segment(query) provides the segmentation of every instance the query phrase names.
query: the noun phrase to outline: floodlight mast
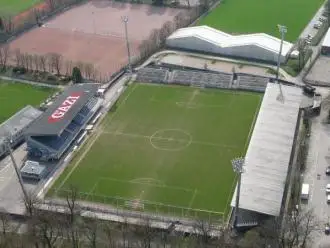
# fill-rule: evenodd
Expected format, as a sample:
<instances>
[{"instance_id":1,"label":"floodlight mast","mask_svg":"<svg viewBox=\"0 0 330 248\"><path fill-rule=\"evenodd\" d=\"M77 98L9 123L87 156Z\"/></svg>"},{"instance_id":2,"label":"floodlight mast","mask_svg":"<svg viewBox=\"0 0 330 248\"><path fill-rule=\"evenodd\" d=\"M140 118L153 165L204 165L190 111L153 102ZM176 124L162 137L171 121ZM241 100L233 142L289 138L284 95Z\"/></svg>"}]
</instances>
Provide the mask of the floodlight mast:
<instances>
[{"instance_id":1,"label":"floodlight mast","mask_svg":"<svg viewBox=\"0 0 330 248\"><path fill-rule=\"evenodd\" d=\"M279 85L280 93L278 97L278 100L284 101L283 94L280 82L278 81L279 77L279 71L281 62L281 58L283 45L285 33L287 33L287 27L283 25L278 25L279 31L281 35L281 39L280 48L278 56L277 66L276 77L276 81Z\"/></svg>"},{"instance_id":2,"label":"floodlight mast","mask_svg":"<svg viewBox=\"0 0 330 248\"><path fill-rule=\"evenodd\" d=\"M18 169L18 167L13 155L11 147L12 139L8 137L7 138L4 143L6 145L9 152L10 157L14 168L19 182L24 196L24 200L27 201L29 199L28 196L26 189L25 189L21 175Z\"/></svg>"},{"instance_id":3,"label":"floodlight mast","mask_svg":"<svg viewBox=\"0 0 330 248\"><path fill-rule=\"evenodd\" d=\"M234 172L237 173L238 177L236 195L235 205L234 220L234 227L238 226L237 225L238 216L239 212L239 205L240 195L241 179L241 175L244 171L244 165L245 159L242 157L237 157L239 158L235 158L231 161L233 168Z\"/></svg>"},{"instance_id":4,"label":"floodlight mast","mask_svg":"<svg viewBox=\"0 0 330 248\"><path fill-rule=\"evenodd\" d=\"M122 21L124 22L125 30L126 46L127 46L128 62L128 69L130 73L132 71L131 64L131 58L130 49L128 35L128 30L127 26L128 22L128 16L124 16L123 18L122 16Z\"/></svg>"}]
</instances>

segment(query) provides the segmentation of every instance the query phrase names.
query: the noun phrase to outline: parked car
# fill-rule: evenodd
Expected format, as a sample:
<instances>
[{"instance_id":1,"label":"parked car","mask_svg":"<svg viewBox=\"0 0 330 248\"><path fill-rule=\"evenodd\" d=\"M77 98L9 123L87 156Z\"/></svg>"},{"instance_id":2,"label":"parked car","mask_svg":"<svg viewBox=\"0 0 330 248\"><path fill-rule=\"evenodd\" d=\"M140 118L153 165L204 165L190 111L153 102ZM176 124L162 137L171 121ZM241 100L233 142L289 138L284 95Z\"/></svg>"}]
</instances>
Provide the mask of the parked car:
<instances>
[{"instance_id":1,"label":"parked car","mask_svg":"<svg viewBox=\"0 0 330 248\"><path fill-rule=\"evenodd\" d=\"M319 21L324 22L326 21L326 18L322 17L321 18L320 16Z\"/></svg>"},{"instance_id":2,"label":"parked car","mask_svg":"<svg viewBox=\"0 0 330 248\"><path fill-rule=\"evenodd\" d=\"M326 169L326 175L330 175L330 167L329 165Z\"/></svg>"},{"instance_id":3,"label":"parked car","mask_svg":"<svg viewBox=\"0 0 330 248\"><path fill-rule=\"evenodd\" d=\"M330 234L330 226L328 222L325 226L325 234L328 235Z\"/></svg>"},{"instance_id":4,"label":"parked car","mask_svg":"<svg viewBox=\"0 0 330 248\"><path fill-rule=\"evenodd\" d=\"M316 29L319 29L320 28L322 24L318 22L319 23L315 23L313 27Z\"/></svg>"},{"instance_id":5,"label":"parked car","mask_svg":"<svg viewBox=\"0 0 330 248\"><path fill-rule=\"evenodd\" d=\"M328 195L330 192L330 184L327 184L326 187L326 192ZM328 197L329 196L330 196L329 194ZM328 200L330 200L329 198Z\"/></svg>"}]
</instances>

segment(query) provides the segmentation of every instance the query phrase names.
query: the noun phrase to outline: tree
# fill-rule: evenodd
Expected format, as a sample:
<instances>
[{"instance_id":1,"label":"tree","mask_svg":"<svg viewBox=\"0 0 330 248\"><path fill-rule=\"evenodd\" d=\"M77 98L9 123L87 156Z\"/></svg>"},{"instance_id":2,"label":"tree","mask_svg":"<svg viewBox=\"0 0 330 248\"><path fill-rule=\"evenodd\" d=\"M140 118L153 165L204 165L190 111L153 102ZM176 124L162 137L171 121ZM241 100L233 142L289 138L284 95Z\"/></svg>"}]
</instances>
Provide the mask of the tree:
<instances>
[{"instance_id":1,"label":"tree","mask_svg":"<svg viewBox=\"0 0 330 248\"><path fill-rule=\"evenodd\" d=\"M46 71L47 60L47 56L43 55L39 55L39 60L40 66L43 72L45 73Z\"/></svg>"},{"instance_id":2,"label":"tree","mask_svg":"<svg viewBox=\"0 0 330 248\"><path fill-rule=\"evenodd\" d=\"M77 67L73 67L72 72L72 79L73 83L82 83L82 77L80 69Z\"/></svg>"},{"instance_id":3,"label":"tree","mask_svg":"<svg viewBox=\"0 0 330 248\"><path fill-rule=\"evenodd\" d=\"M330 0L328 0L326 4L326 11L325 9L327 16L327 25L330 26Z\"/></svg>"},{"instance_id":4,"label":"tree","mask_svg":"<svg viewBox=\"0 0 330 248\"><path fill-rule=\"evenodd\" d=\"M239 241L238 243L238 247L241 248L257 248L266 247L263 245L262 238L260 237L260 233L256 230L258 229L251 229L244 234L244 238Z\"/></svg>"},{"instance_id":5,"label":"tree","mask_svg":"<svg viewBox=\"0 0 330 248\"><path fill-rule=\"evenodd\" d=\"M50 54L49 55L49 63L51 64L52 70L52 72L54 68L55 70L57 75L60 75L61 70L63 61L63 59L62 55L56 53L52 53Z\"/></svg>"},{"instance_id":6,"label":"tree","mask_svg":"<svg viewBox=\"0 0 330 248\"><path fill-rule=\"evenodd\" d=\"M4 31L5 29L4 23L2 19L2 17L0 17L0 31Z\"/></svg>"},{"instance_id":7,"label":"tree","mask_svg":"<svg viewBox=\"0 0 330 248\"><path fill-rule=\"evenodd\" d=\"M307 48L307 44L305 40L306 39L299 39L297 43L297 49L299 53L298 58L298 69L301 70L304 66L305 59Z\"/></svg>"},{"instance_id":8,"label":"tree","mask_svg":"<svg viewBox=\"0 0 330 248\"><path fill-rule=\"evenodd\" d=\"M170 21L166 21L168 22L165 22L160 30L160 35L159 33L161 45L162 47L165 43L166 42L166 38L173 32L174 28L173 26L174 26L172 22Z\"/></svg>"},{"instance_id":9,"label":"tree","mask_svg":"<svg viewBox=\"0 0 330 248\"><path fill-rule=\"evenodd\" d=\"M0 46L0 65L2 68L2 70L6 70L8 59L10 55L10 51L9 46L5 44L5 45Z\"/></svg>"}]
</instances>

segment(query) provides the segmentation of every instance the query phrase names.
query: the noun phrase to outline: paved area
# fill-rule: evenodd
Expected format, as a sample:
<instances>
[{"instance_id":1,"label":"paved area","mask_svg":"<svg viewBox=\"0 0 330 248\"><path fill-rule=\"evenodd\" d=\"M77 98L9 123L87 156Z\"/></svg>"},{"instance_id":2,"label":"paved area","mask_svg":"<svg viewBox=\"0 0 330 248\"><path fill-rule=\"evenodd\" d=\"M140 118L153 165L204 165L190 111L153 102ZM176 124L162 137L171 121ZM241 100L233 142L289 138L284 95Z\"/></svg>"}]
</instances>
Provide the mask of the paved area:
<instances>
[{"instance_id":1,"label":"paved area","mask_svg":"<svg viewBox=\"0 0 330 248\"><path fill-rule=\"evenodd\" d=\"M306 78L310 83L315 84L327 86L330 86L330 57L321 55L317 60L308 74Z\"/></svg>"},{"instance_id":2,"label":"paved area","mask_svg":"<svg viewBox=\"0 0 330 248\"><path fill-rule=\"evenodd\" d=\"M303 182L310 184L310 197L308 203L302 203L302 207L314 210L320 222L320 226L321 230L317 233L315 235L312 247L318 248L321 247L330 247L330 236L326 236L324 233L324 226L326 222L330 221L330 205L327 205L325 188L327 183L330 183L330 176L325 175L325 168L330 165L330 124L326 122L329 106L330 108L330 102L325 102L324 106L321 112L321 115L312 119L312 126L309 144L309 150L306 165L306 170L303 176ZM318 91L322 93L323 98L330 95L330 90L327 88L319 88ZM317 177L319 173L320 177Z\"/></svg>"}]
</instances>

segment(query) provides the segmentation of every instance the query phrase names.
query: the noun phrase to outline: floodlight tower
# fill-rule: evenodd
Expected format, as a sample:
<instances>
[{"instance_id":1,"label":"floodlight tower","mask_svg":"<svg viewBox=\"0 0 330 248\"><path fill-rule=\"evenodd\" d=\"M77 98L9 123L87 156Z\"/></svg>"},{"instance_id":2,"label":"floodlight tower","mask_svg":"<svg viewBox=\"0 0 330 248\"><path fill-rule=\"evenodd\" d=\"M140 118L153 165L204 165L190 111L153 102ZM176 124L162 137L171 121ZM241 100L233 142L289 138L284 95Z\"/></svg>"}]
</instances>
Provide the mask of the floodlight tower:
<instances>
[{"instance_id":1,"label":"floodlight tower","mask_svg":"<svg viewBox=\"0 0 330 248\"><path fill-rule=\"evenodd\" d=\"M239 210L240 189L241 185L241 175L244 171L244 163L245 161L243 157L237 157L239 158L235 158L231 161L233 168L234 172L237 173L238 179L237 183L236 196L235 206L234 219L234 227L236 227L237 223L238 216Z\"/></svg>"},{"instance_id":2,"label":"floodlight tower","mask_svg":"<svg viewBox=\"0 0 330 248\"><path fill-rule=\"evenodd\" d=\"M12 153L11 144L12 144L12 140L11 135L7 137L4 142L9 152L10 157L14 168L19 182L24 196L24 200L27 201L28 199L28 195L23 183L23 181L20 173L16 162Z\"/></svg>"},{"instance_id":3,"label":"floodlight tower","mask_svg":"<svg viewBox=\"0 0 330 248\"><path fill-rule=\"evenodd\" d=\"M125 30L126 46L127 46L128 62L128 69L130 73L131 71L131 60L130 49L128 35L128 31L127 27L128 21L128 16L124 16L123 18L122 16L122 21L124 22Z\"/></svg>"},{"instance_id":4,"label":"floodlight tower","mask_svg":"<svg viewBox=\"0 0 330 248\"><path fill-rule=\"evenodd\" d=\"M283 25L278 25L279 31L281 35L281 39L280 48L278 56L277 66L276 77L276 81L279 85L280 93L277 98L277 100L282 101L284 101L284 98L282 90L281 85L278 80L279 76L279 71L281 62L281 58L283 45L285 33L287 33L287 27Z\"/></svg>"}]
</instances>

